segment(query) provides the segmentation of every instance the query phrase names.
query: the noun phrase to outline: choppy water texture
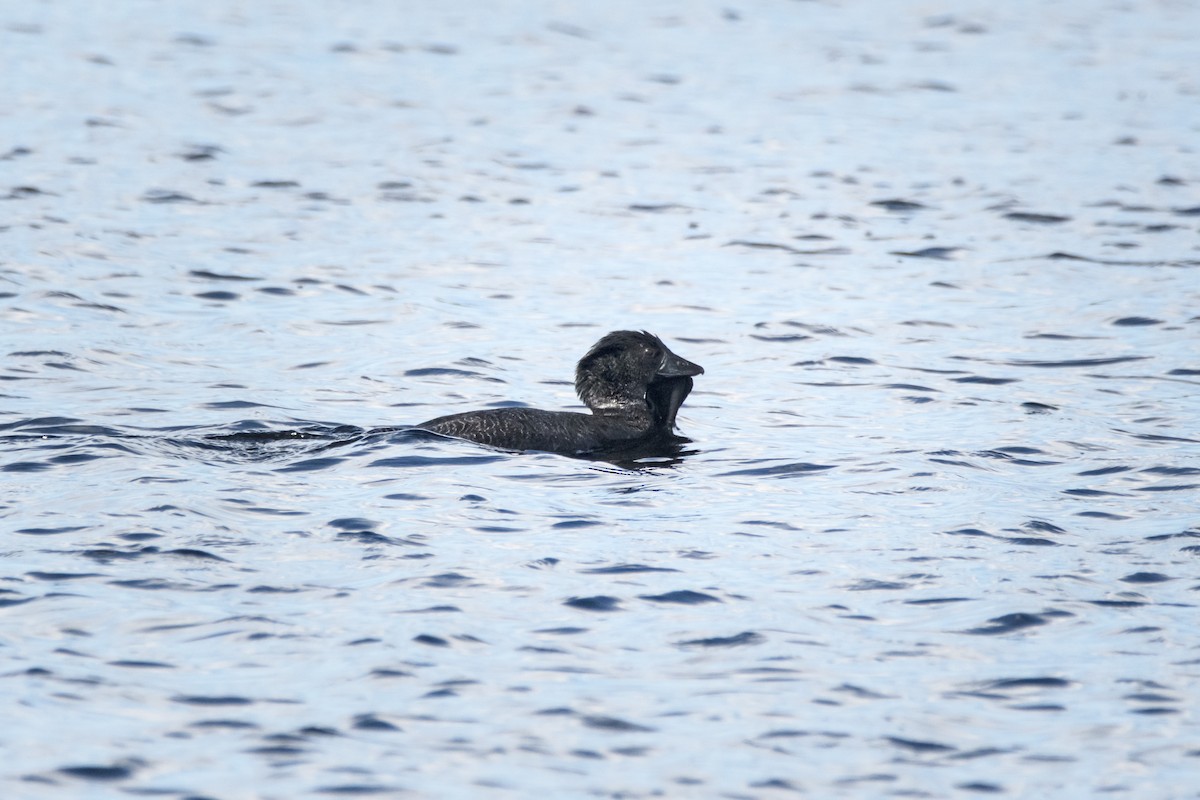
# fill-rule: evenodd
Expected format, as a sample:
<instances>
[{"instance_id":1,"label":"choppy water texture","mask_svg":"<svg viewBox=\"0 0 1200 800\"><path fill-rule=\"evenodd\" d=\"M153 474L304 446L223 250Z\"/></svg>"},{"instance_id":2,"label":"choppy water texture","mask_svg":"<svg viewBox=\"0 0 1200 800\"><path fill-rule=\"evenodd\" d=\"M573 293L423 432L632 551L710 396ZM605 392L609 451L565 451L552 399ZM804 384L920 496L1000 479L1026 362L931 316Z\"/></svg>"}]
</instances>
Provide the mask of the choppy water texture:
<instances>
[{"instance_id":1,"label":"choppy water texture","mask_svg":"<svg viewBox=\"0 0 1200 800\"><path fill-rule=\"evenodd\" d=\"M1200 628L1200 239L1200 6L1184 2L602 2L282 3L50 1L6 4L0 17L6 99L0 112L0 379L0 708L0 794L7 798L586 797L1198 797ZM572 363L606 330L647 328L706 369L679 418L693 453L623 465L541 454L516 455L382 428L509 402L570 409Z\"/></svg>"}]
</instances>

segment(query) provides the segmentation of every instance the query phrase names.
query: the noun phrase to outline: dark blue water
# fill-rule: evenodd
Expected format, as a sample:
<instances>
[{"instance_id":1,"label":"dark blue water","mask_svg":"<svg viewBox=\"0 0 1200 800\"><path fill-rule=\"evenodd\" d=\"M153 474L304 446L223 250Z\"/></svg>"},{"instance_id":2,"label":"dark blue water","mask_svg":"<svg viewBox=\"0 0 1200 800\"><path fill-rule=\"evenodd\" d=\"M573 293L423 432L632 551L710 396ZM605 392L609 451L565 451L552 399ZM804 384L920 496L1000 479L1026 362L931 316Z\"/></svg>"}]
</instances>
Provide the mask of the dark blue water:
<instances>
[{"instance_id":1,"label":"dark blue water","mask_svg":"<svg viewBox=\"0 0 1200 800\"><path fill-rule=\"evenodd\" d=\"M62 0L0 11L8 99L0 115L0 666L0 795L17 798L570 797L1197 797L1200 561L1200 186L1195 39L1200 13L1192 4L958 3L949 12L913 2L726 4L668 2L441 4L82 3ZM706 370L678 418L691 444L675 458L586 459L506 453L402 430L436 415L511 403L574 409L573 364L607 330L649 329Z\"/></svg>"}]
</instances>

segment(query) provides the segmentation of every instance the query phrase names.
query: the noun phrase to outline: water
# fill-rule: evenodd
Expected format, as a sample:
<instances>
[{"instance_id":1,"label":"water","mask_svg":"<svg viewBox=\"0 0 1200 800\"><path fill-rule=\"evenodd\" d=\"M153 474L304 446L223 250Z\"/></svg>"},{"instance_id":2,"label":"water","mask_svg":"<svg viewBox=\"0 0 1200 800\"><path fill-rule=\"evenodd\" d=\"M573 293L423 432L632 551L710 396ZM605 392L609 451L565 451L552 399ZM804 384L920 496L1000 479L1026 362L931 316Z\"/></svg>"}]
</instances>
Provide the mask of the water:
<instances>
[{"instance_id":1,"label":"water","mask_svg":"<svg viewBox=\"0 0 1200 800\"><path fill-rule=\"evenodd\" d=\"M12 4L0 16L7 102L0 118L0 321L5 355L0 389L2 794L6 797L638 797L1195 797L1200 757L1196 704L1200 457L1198 324L1197 7L1184 3L855 3L601 3L395 4L83 3ZM505 402L572 408L572 364L605 331L644 327L705 369L679 418L694 451L678 461L620 465L544 454L508 454L385 428Z\"/></svg>"}]
</instances>

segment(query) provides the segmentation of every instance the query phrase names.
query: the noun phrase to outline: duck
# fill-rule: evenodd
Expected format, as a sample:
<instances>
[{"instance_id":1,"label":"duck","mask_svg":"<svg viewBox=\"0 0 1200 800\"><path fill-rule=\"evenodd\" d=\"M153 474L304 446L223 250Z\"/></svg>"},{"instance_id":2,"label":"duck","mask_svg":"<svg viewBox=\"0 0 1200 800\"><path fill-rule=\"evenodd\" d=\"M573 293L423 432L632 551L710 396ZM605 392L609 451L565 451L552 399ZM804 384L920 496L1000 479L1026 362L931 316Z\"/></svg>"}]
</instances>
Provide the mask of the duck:
<instances>
[{"instance_id":1,"label":"duck","mask_svg":"<svg viewBox=\"0 0 1200 800\"><path fill-rule=\"evenodd\" d=\"M413 427L426 431L509 451L542 451L573 456L638 445L658 440L689 441L674 434L678 410L693 388L693 377L704 374L704 368L672 352L660 338L646 331L618 330L605 334L576 364L574 385L577 395L591 413L545 410L522 407L477 410L434 418Z\"/></svg>"}]
</instances>

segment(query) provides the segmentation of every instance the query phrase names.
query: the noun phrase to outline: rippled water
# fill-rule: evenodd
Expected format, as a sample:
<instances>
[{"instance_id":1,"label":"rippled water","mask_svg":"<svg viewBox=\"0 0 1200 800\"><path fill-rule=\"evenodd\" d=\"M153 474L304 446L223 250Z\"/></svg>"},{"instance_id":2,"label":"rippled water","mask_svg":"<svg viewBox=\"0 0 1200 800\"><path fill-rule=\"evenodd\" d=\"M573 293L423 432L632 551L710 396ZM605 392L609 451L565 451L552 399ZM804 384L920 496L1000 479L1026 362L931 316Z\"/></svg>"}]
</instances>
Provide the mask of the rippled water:
<instances>
[{"instance_id":1,"label":"rippled water","mask_svg":"<svg viewBox=\"0 0 1200 800\"><path fill-rule=\"evenodd\" d=\"M548 797L1199 797L1197 607L1200 588L1200 331L1197 6L1187 3L913 3L506 2L475 3L59 2L11 5L0 12L8 101L0 114L0 334L0 520L1 794L5 797L287 798L313 796ZM393 429L444 413L508 403L571 408L573 362L608 329L647 328L706 369L679 418L692 450L677 462L620 463L503 452Z\"/></svg>"}]
</instances>

